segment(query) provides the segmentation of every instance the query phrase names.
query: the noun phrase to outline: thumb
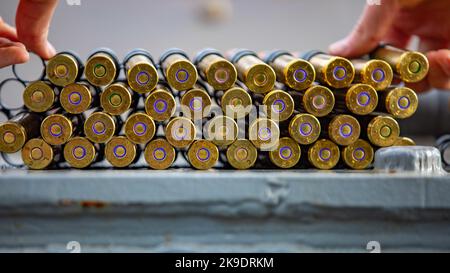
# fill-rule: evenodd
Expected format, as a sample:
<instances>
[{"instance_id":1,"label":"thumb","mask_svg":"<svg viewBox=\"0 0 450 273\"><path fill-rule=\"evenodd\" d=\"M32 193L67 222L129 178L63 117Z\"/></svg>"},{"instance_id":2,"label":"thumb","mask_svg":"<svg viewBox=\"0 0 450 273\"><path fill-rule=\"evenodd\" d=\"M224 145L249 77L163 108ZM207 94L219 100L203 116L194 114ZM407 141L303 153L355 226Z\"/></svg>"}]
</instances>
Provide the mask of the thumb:
<instances>
[{"instance_id":1,"label":"thumb","mask_svg":"<svg viewBox=\"0 0 450 273\"><path fill-rule=\"evenodd\" d=\"M362 15L352 32L345 38L331 45L329 49L330 54L343 56L346 57L357 57L366 54L375 48L391 27L398 5L397 1L391 0L384 0L378 5L367 5L364 10Z\"/></svg>"}]
</instances>

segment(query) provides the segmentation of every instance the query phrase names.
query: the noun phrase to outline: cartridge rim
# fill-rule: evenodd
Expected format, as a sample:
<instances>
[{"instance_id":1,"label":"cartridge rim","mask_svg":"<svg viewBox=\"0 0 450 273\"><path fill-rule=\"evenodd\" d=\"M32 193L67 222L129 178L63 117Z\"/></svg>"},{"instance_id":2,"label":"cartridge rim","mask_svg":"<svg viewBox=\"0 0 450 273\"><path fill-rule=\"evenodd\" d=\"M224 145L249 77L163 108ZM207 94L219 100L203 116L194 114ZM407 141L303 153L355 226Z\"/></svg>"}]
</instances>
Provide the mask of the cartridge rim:
<instances>
[{"instance_id":1,"label":"cartridge rim","mask_svg":"<svg viewBox=\"0 0 450 273\"><path fill-rule=\"evenodd\" d=\"M173 116L175 112L176 108L176 104L174 96L167 91L162 89L157 89L149 94L145 101L145 107L146 113L156 121L163 121L167 120Z\"/></svg>"},{"instance_id":2,"label":"cartridge rim","mask_svg":"<svg viewBox=\"0 0 450 273\"><path fill-rule=\"evenodd\" d=\"M135 159L136 155L136 145L129 140L125 137L121 136L115 136L109 140L106 144L105 151L105 156L109 163L115 167L120 167L118 168L126 167L133 163Z\"/></svg>"},{"instance_id":3,"label":"cartridge rim","mask_svg":"<svg viewBox=\"0 0 450 273\"><path fill-rule=\"evenodd\" d=\"M65 161L72 167L81 169L87 167L92 164L95 159L96 151L94 146L87 138L81 137L74 137L69 140L64 147L63 153Z\"/></svg>"},{"instance_id":4,"label":"cartridge rim","mask_svg":"<svg viewBox=\"0 0 450 273\"><path fill-rule=\"evenodd\" d=\"M10 153L14 153L20 150L24 145L26 141L27 136L26 131L24 127L18 123L12 122L6 122L1 124L0 125L0 152Z\"/></svg>"},{"instance_id":5,"label":"cartridge rim","mask_svg":"<svg viewBox=\"0 0 450 273\"><path fill-rule=\"evenodd\" d=\"M111 56L102 52L100 52L95 54L88 59L86 63L85 74L86 78L92 85L97 86L104 86L108 85L113 82L116 77L118 68L115 63Z\"/></svg>"},{"instance_id":6,"label":"cartridge rim","mask_svg":"<svg viewBox=\"0 0 450 273\"><path fill-rule=\"evenodd\" d=\"M156 129L155 124L152 118L146 114L142 113L135 113L128 117L124 125L125 133L126 137L131 141L136 144L146 144L154 137Z\"/></svg>"},{"instance_id":7,"label":"cartridge rim","mask_svg":"<svg viewBox=\"0 0 450 273\"><path fill-rule=\"evenodd\" d=\"M379 91L383 90L387 88L391 85L393 78L393 71L390 65L386 62L382 60L368 60L364 66L361 77L362 78L362 82L371 86L376 90Z\"/></svg>"},{"instance_id":8,"label":"cartridge rim","mask_svg":"<svg viewBox=\"0 0 450 273\"><path fill-rule=\"evenodd\" d=\"M147 163L152 169L163 170L168 168L174 163L176 156L176 152L174 147L165 139L160 138L150 141L145 149L144 153L144 157Z\"/></svg>"},{"instance_id":9,"label":"cartridge rim","mask_svg":"<svg viewBox=\"0 0 450 273\"><path fill-rule=\"evenodd\" d=\"M100 102L101 106L106 113L113 115L120 115L126 112L131 107L132 99L131 93L128 88L124 83L114 83L105 88L105 90L101 94L100 98Z\"/></svg>"},{"instance_id":10,"label":"cartridge rim","mask_svg":"<svg viewBox=\"0 0 450 273\"><path fill-rule=\"evenodd\" d=\"M372 113L376 108L378 104L378 95L375 89L371 85L365 84L356 84L351 86L346 93L346 100L345 98L347 108L353 113L359 115L366 115Z\"/></svg>"},{"instance_id":11,"label":"cartridge rim","mask_svg":"<svg viewBox=\"0 0 450 273\"><path fill-rule=\"evenodd\" d=\"M406 137L398 137L396 141L394 142L393 146L416 146L416 144L414 140L410 138Z\"/></svg>"},{"instance_id":12,"label":"cartridge rim","mask_svg":"<svg viewBox=\"0 0 450 273\"><path fill-rule=\"evenodd\" d=\"M166 78L169 85L176 90L180 91L185 90L192 88L197 81L198 77L197 71L194 65L188 60L181 59L183 60L178 60L171 64L167 67Z\"/></svg>"},{"instance_id":13,"label":"cartridge rim","mask_svg":"<svg viewBox=\"0 0 450 273\"><path fill-rule=\"evenodd\" d=\"M396 120L388 116L378 116L373 118L368 125L367 132L368 137L370 142L376 146L383 147L392 146L395 142L399 136L400 130L399 125Z\"/></svg>"},{"instance_id":14,"label":"cartridge rim","mask_svg":"<svg viewBox=\"0 0 450 273\"><path fill-rule=\"evenodd\" d=\"M169 121L165 129L166 138L169 143L176 148L184 148L190 145L194 141L196 134L196 128L194 124L190 119L183 117L176 117Z\"/></svg>"},{"instance_id":15,"label":"cartridge rim","mask_svg":"<svg viewBox=\"0 0 450 273\"><path fill-rule=\"evenodd\" d=\"M273 90L265 95L262 103L266 106L264 110L269 118L274 119L280 121L284 121L290 118L294 111L294 101L291 95L286 92L282 90Z\"/></svg>"},{"instance_id":16,"label":"cartridge rim","mask_svg":"<svg viewBox=\"0 0 450 273\"><path fill-rule=\"evenodd\" d=\"M361 130L360 125L357 119L349 115L338 115L333 117L329 124L328 129L328 133L331 140L337 144L343 146L347 146L355 142L359 138Z\"/></svg>"},{"instance_id":17,"label":"cartridge rim","mask_svg":"<svg viewBox=\"0 0 450 273\"><path fill-rule=\"evenodd\" d=\"M182 107L182 110L185 116L193 120L199 120L209 115L211 108L211 102L212 104L211 98L208 93L204 90L195 88L186 92L182 97L180 102Z\"/></svg>"},{"instance_id":18,"label":"cartridge rim","mask_svg":"<svg viewBox=\"0 0 450 273\"><path fill-rule=\"evenodd\" d=\"M276 165L277 167L285 169L294 167L299 161L301 157L301 152L299 144L290 137L284 137L279 139L278 144L275 150L269 152L269 157L272 163Z\"/></svg>"},{"instance_id":19,"label":"cartridge rim","mask_svg":"<svg viewBox=\"0 0 450 273\"><path fill-rule=\"evenodd\" d=\"M110 140L116 130L116 125L113 118L109 114L102 112L95 112L90 115L86 120L84 126L84 132L87 138L91 141L95 143L104 143Z\"/></svg>"},{"instance_id":20,"label":"cartridge rim","mask_svg":"<svg viewBox=\"0 0 450 273\"><path fill-rule=\"evenodd\" d=\"M310 62L300 59L295 59L288 63L289 64L285 67L283 75L286 75L286 84L291 88L295 90L304 90L311 86L314 81L316 77L316 73L314 68Z\"/></svg>"},{"instance_id":21,"label":"cartridge rim","mask_svg":"<svg viewBox=\"0 0 450 273\"><path fill-rule=\"evenodd\" d=\"M325 139L321 139L316 142L309 148L308 153L308 159L311 164L315 167L319 169L328 170L334 168L337 164L339 160L340 156L340 152L338 146L330 140Z\"/></svg>"},{"instance_id":22,"label":"cartridge rim","mask_svg":"<svg viewBox=\"0 0 450 273\"><path fill-rule=\"evenodd\" d=\"M72 135L73 131L73 126L71 121L66 117L60 114L53 114L46 117L43 121L40 128L40 132L42 137L48 144L53 145L60 145L64 144L69 140Z\"/></svg>"},{"instance_id":23,"label":"cartridge rim","mask_svg":"<svg viewBox=\"0 0 450 273\"><path fill-rule=\"evenodd\" d=\"M242 88L238 87L234 87L225 91L221 99L221 106L222 110L226 115L235 118L233 119L238 119L242 118L246 116L250 113L252 104L252 99L250 95L247 91Z\"/></svg>"},{"instance_id":24,"label":"cartridge rim","mask_svg":"<svg viewBox=\"0 0 450 273\"><path fill-rule=\"evenodd\" d=\"M230 62L223 58L210 64L207 68L205 72L206 78L209 84L216 90L226 90L232 87L235 83L237 79L237 71L235 67Z\"/></svg>"},{"instance_id":25,"label":"cartridge rim","mask_svg":"<svg viewBox=\"0 0 450 273\"><path fill-rule=\"evenodd\" d=\"M289 133L291 137L300 144L305 145L311 144L315 142L319 138L321 130L321 126L319 120L314 116L310 114L302 113L298 114L292 118L289 124Z\"/></svg>"},{"instance_id":26,"label":"cartridge rim","mask_svg":"<svg viewBox=\"0 0 450 273\"><path fill-rule=\"evenodd\" d=\"M344 88L349 86L352 82L354 78L355 74L355 70L352 63L348 60L344 58L340 57L334 57L329 61L328 65L323 68L324 79L327 84L335 88Z\"/></svg>"},{"instance_id":27,"label":"cartridge rim","mask_svg":"<svg viewBox=\"0 0 450 273\"><path fill-rule=\"evenodd\" d=\"M374 157L374 150L372 146L366 141L361 139L359 139L348 146L344 147L342 153L343 160L345 164L349 167L353 169L360 170L368 168L372 162Z\"/></svg>"},{"instance_id":28,"label":"cartridge rim","mask_svg":"<svg viewBox=\"0 0 450 273\"><path fill-rule=\"evenodd\" d=\"M53 148L43 140L38 138L34 138L26 142L21 152L23 162L30 168L33 169L38 170L47 168L53 161L54 155Z\"/></svg>"},{"instance_id":29,"label":"cartridge rim","mask_svg":"<svg viewBox=\"0 0 450 273\"><path fill-rule=\"evenodd\" d=\"M208 122L206 126L205 139L210 141L216 145L220 147L227 146L231 144L236 140L238 132L238 126L236 122L232 118L225 116L220 115L213 118Z\"/></svg>"},{"instance_id":30,"label":"cartridge rim","mask_svg":"<svg viewBox=\"0 0 450 273\"><path fill-rule=\"evenodd\" d=\"M280 136L280 131L278 125L273 120L265 118L258 118L249 126L249 136L250 140L258 149L265 150L270 150L276 145L278 140Z\"/></svg>"},{"instance_id":31,"label":"cartridge rim","mask_svg":"<svg viewBox=\"0 0 450 273\"><path fill-rule=\"evenodd\" d=\"M308 88L305 92L302 100L304 108L307 112L317 117L322 117L327 115L333 110L335 103L335 99L334 95L331 90L323 86L318 85Z\"/></svg>"},{"instance_id":32,"label":"cartridge rim","mask_svg":"<svg viewBox=\"0 0 450 273\"><path fill-rule=\"evenodd\" d=\"M418 107L418 97L416 93L412 89L405 87L398 87L388 91L385 102L385 107L388 113L397 118L402 119L410 117L415 113Z\"/></svg>"},{"instance_id":33,"label":"cartridge rim","mask_svg":"<svg viewBox=\"0 0 450 273\"><path fill-rule=\"evenodd\" d=\"M23 93L23 100L26 107L32 111L40 113L48 111L54 103L55 99L55 93L52 87L46 83L42 81L37 81L32 83L26 87Z\"/></svg>"},{"instance_id":34,"label":"cartridge rim","mask_svg":"<svg viewBox=\"0 0 450 273\"><path fill-rule=\"evenodd\" d=\"M400 59L396 66L396 70L402 80L406 82L411 83L420 81L425 78L428 72L429 68L429 64L428 60L424 54L417 52L405 51L400 57Z\"/></svg>"},{"instance_id":35,"label":"cartridge rim","mask_svg":"<svg viewBox=\"0 0 450 273\"><path fill-rule=\"evenodd\" d=\"M62 89L60 96L60 102L62 107L69 113L76 114L80 114L89 109L92 101L92 95L89 89L89 87L83 84L74 83L66 86Z\"/></svg>"},{"instance_id":36,"label":"cartridge rim","mask_svg":"<svg viewBox=\"0 0 450 273\"><path fill-rule=\"evenodd\" d=\"M48 62L46 68L46 74L48 79L54 84L58 86L65 86L75 82L78 76L79 72L78 62L76 58L75 58L69 54L61 53L63 54L58 54L51 58Z\"/></svg>"},{"instance_id":37,"label":"cartridge rim","mask_svg":"<svg viewBox=\"0 0 450 273\"><path fill-rule=\"evenodd\" d=\"M252 143L252 142L246 139L238 139L232 144L227 148L226 155L229 164L235 169L240 169L240 170L252 168L256 162L258 156L258 152L256 147Z\"/></svg>"},{"instance_id":38,"label":"cartridge rim","mask_svg":"<svg viewBox=\"0 0 450 273\"><path fill-rule=\"evenodd\" d=\"M132 90L141 94L147 93L153 90L156 86L159 80L158 73L156 69L149 59L148 63L143 61L136 64L131 67L127 72L127 78L129 86ZM132 57L143 56L141 55L136 55ZM142 57L149 58L144 56Z\"/></svg>"},{"instance_id":39,"label":"cartridge rim","mask_svg":"<svg viewBox=\"0 0 450 273\"><path fill-rule=\"evenodd\" d=\"M244 81L247 87L252 91L256 93L266 93L272 90L275 84L276 79L276 75L273 69L268 65L264 63L260 63L254 65L249 69L244 78Z\"/></svg>"},{"instance_id":40,"label":"cartridge rim","mask_svg":"<svg viewBox=\"0 0 450 273\"><path fill-rule=\"evenodd\" d=\"M196 140L189 148L188 153L188 157L189 161L193 167L199 170L206 170L211 168L218 162L219 152L217 146L210 141L201 139L202 140Z\"/></svg>"}]
</instances>

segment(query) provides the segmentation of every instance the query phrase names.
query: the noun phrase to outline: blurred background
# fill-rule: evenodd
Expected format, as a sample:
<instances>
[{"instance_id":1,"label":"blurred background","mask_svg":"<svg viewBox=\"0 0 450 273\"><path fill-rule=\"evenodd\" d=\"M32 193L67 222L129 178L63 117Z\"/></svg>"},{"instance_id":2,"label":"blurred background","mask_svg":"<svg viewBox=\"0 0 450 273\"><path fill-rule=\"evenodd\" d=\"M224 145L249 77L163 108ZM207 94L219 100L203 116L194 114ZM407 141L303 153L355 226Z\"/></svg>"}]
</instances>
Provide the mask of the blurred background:
<instances>
[{"instance_id":1,"label":"blurred background","mask_svg":"<svg viewBox=\"0 0 450 273\"><path fill-rule=\"evenodd\" d=\"M213 47L223 51L236 47L260 50L281 48L292 51L305 51L311 49L326 50L329 44L345 36L351 29L358 18L366 2L362 0L237 0L105 0L61 0L55 13L49 35L49 39L58 51L67 50L75 51L84 59L97 47L108 47L116 51L120 58L134 48L140 47L148 49L157 59L164 50L171 47L178 47L184 49L192 56L199 50L205 47ZM421 97L419 111L414 117L402 122L403 135L414 136L421 135L434 137L450 131L450 102L448 93L432 91ZM20 104L22 87L11 82L4 86L0 95L3 102L10 104ZM8 23L13 25L18 0L10 0L0 2L0 16ZM32 79L38 75L42 66L36 57L30 63L18 66L18 71L23 77ZM11 68L0 69L0 80L12 77ZM433 144L433 138L420 137L418 143Z\"/></svg>"}]
</instances>

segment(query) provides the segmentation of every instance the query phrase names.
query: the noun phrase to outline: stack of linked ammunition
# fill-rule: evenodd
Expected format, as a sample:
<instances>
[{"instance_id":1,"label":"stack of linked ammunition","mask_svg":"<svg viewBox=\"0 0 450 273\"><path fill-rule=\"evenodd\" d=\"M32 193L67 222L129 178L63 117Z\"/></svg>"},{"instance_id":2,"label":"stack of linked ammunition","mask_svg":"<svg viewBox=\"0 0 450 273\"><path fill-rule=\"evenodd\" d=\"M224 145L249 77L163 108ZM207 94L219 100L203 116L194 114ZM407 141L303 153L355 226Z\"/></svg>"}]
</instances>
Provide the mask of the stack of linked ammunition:
<instances>
[{"instance_id":1,"label":"stack of linked ammunition","mask_svg":"<svg viewBox=\"0 0 450 273\"><path fill-rule=\"evenodd\" d=\"M130 52L121 63L110 49L98 49L83 63L75 53L61 52L47 62L45 75L38 81L28 83L23 93L25 110L0 125L0 152L13 153L20 151L25 165L32 169L59 168L66 165L75 168L88 168L101 161L118 168L132 167L141 156L150 169L166 169L171 167L179 154L195 169L206 169L221 166L237 169L262 168L309 168L326 169L339 168L370 169L376 148L396 145L415 145L411 139L400 137L400 129L396 120L410 117L417 110L418 100L415 92L403 84L421 81L428 72L428 61L424 55L384 45L380 46L365 58L350 60L318 51L296 54L280 50L258 53L248 50L232 50L224 55L213 49L201 50L192 61L181 49L166 50L157 63L147 50L139 49ZM399 82L394 87L391 83L394 79ZM123 70L125 77L120 76Z\"/></svg>"}]
</instances>

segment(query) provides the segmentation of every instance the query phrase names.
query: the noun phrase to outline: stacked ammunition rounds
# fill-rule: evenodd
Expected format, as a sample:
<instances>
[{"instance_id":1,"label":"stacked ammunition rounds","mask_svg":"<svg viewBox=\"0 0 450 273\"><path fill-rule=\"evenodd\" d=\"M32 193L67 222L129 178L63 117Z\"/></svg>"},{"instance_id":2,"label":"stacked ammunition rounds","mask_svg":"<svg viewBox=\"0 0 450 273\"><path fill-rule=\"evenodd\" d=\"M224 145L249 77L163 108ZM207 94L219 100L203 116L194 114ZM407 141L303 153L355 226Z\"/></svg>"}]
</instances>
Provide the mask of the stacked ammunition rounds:
<instances>
[{"instance_id":1,"label":"stacked ammunition rounds","mask_svg":"<svg viewBox=\"0 0 450 273\"><path fill-rule=\"evenodd\" d=\"M244 49L237 49L229 52L229 59L235 66L237 70L239 79L248 87L248 89L256 93L266 93L272 90L274 86L276 80L276 76L274 70L260 59L258 57L256 53L252 51Z\"/></svg>"},{"instance_id":2,"label":"stacked ammunition rounds","mask_svg":"<svg viewBox=\"0 0 450 273\"><path fill-rule=\"evenodd\" d=\"M204 49L198 53L194 60L194 63L198 68L200 76L212 86L216 90L227 90L232 87L233 87L237 79L237 72L235 67L227 60L223 56L219 51L212 49Z\"/></svg>"},{"instance_id":3,"label":"stacked ammunition rounds","mask_svg":"<svg viewBox=\"0 0 450 273\"><path fill-rule=\"evenodd\" d=\"M371 168L376 149L383 147L416 145L413 140L400 135L400 129L397 119L410 118L418 109L418 95L411 89L402 85L391 85L394 75L405 82L416 82L427 76L428 62L423 54L381 45L371 55L351 60L313 50L300 57L282 49L259 55L250 50L233 50L225 56L215 49L205 49L199 52L191 63L186 52L174 48L165 52L157 63L146 49L137 49L128 53L121 63L110 49L99 49L89 56L84 64L75 53L61 52L47 62L45 74L37 81L23 83L23 99L26 111L21 108L9 109L0 102L0 110L5 113L5 122L0 123L0 153L21 153L24 164L30 169L76 168L85 169L102 167L109 161L109 167L124 168L146 167L157 170L188 166L200 170L226 167L241 170L255 168L303 169L310 168L325 170L340 168L359 170ZM448 153L448 141L439 146ZM0 83L0 92L5 82L17 79L9 79Z\"/></svg>"},{"instance_id":4,"label":"stacked ammunition rounds","mask_svg":"<svg viewBox=\"0 0 450 273\"><path fill-rule=\"evenodd\" d=\"M169 85L174 89L179 91L191 89L197 81L198 76L196 67L191 63L187 54L182 49L172 48L163 53L160 58L160 66L164 76Z\"/></svg>"},{"instance_id":5,"label":"stacked ammunition rounds","mask_svg":"<svg viewBox=\"0 0 450 273\"><path fill-rule=\"evenodd\" d=\"M414 52L408 51L401 49L388 45L380 45L371 55L372 58L382 60L386 62L390 65L396 76L400 78L403 82L416 82L420 81L426 77L429 68L429 64L426 56L419 52Z\"/></svg>"},{"instance_id":6,"label":"stacked ammunition rounds","mask_svg":"<svg viewBox=\"0 0 450 273\"><path fill-rule=\"evenodd\" d=\"M336 88L343 88L348 87L352 83L355 76L355 70L352 63L348 60L341 57L328 55L322 52L318 51L310 51L303 55L303 59L307 60L314 66L317 76L318 81L329 86Z\"/></svg>"}]
</instances>

